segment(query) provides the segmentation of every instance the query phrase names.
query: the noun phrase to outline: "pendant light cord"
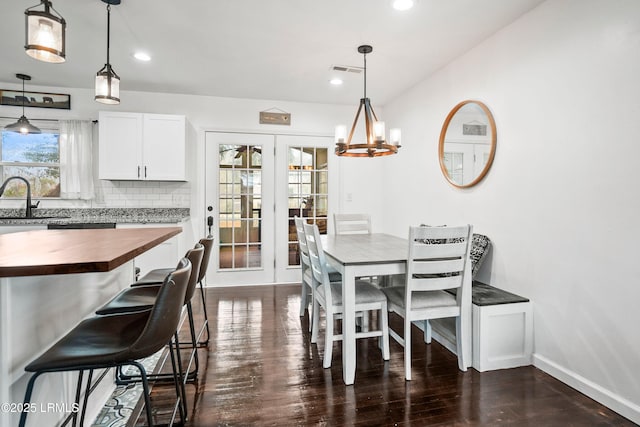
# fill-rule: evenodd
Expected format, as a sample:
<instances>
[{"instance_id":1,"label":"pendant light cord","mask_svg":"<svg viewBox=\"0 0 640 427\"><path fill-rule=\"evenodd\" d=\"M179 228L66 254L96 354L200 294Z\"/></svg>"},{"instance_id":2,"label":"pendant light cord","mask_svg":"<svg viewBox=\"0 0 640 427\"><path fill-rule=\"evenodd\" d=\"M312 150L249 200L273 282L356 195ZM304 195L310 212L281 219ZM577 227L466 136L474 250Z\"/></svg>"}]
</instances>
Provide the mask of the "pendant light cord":
<instances>
[{"instance_id":1,"label":"pendant light cord","mask_svg":"<svg viewBox=\"0 0 640 427\"><path fill-rule=\"evenodd\" d=\"M107 63L110 67L110 58L109 54L110 48L110 16L111 6L109 3L107 6L108 15L107 16Z\"/></svg>"},{"instance_id":2,"label":"pendant light cord","mask_svg":"<svg viewBox=\"0 0 640 427\"><path fill-rule=\"evenodd\" d=\"M25 81L23 78L23 85L22 94L23 92L22 99L22 108L23 112L22 116L24 116L25 104Z\"/></svg>"},{"instance_id":3,"label":"pendant light cord","mask_svg":"<svg viewBox=\"0 0 640 427\"><path fill-rule=\"evenodd\" d=\"M366 53L363 54L364 60L364 98L367 98L366 92L367 86L367 76L366 57Z\"/></svg>"}]
</instances>

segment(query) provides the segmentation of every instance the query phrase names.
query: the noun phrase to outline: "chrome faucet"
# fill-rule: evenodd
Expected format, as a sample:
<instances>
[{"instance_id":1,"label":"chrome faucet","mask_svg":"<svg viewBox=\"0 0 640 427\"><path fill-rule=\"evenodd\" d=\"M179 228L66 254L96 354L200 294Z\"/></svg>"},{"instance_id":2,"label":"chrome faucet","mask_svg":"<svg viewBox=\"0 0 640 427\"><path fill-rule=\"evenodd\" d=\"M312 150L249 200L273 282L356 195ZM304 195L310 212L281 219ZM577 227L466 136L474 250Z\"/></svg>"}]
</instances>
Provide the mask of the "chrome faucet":
<instances>
[{"instance_id":1,"label":"chrome faucet","mask_svg":"<svg viewBox=\"0 0 640 427\"><path fill-rule=\"evenodd\" d=\"M13 176L6 179L0 187L0 197L3 194L8 183L12 180L16 179L21 180L25 183L27 187L26 203L26 207L25 218L33 218L33 214L32 209L37 208L40 202L39 201L34 205L32 205L31 194L31 189L30 184L28 180L22 177L18 176Z\"/></svg>"}]
</instances>

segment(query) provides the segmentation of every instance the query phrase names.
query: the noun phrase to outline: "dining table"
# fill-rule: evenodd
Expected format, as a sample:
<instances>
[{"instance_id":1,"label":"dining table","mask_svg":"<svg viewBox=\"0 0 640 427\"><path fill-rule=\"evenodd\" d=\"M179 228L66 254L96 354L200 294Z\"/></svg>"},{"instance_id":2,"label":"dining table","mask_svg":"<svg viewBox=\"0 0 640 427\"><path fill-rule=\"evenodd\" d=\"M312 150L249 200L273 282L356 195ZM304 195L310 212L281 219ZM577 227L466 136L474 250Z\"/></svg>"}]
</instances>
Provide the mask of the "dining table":
<instances>
[{"instance_id":1,"label":"dining table","mask_svg":"<svg viewBox=\"0 0 640 427\"><path fill-rule=\"evenodd\" d=\"M342 296L343 314L342 327L343 331L342 350L343 380L346 385L351 385L355 383L356 353L355 283L357 277L370 276L383 276L401 274L405 273L408 256L408 239L382 233L370 234L326 235L321 236L322 246L329 264L342 274Z\"/></svg>"}]
</instances>

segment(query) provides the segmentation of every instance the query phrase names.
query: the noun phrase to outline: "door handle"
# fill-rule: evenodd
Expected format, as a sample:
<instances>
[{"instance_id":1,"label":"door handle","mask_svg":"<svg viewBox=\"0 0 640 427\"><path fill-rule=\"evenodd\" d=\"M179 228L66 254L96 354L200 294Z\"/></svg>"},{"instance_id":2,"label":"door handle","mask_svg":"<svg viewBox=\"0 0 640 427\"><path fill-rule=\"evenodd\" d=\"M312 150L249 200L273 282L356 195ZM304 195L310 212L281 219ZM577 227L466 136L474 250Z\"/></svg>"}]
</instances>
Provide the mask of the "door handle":
<instances>
[{"instance_id":1,"label":"door handle","mask_svg":"<svg viewBox=\"0 0 640 427\"><path fill-rule=\"evenodd\" d=\"M208 235L210 236L212 235L213 217L214 216L208 216L207 219Z\"/></svg>"}]
</instances>

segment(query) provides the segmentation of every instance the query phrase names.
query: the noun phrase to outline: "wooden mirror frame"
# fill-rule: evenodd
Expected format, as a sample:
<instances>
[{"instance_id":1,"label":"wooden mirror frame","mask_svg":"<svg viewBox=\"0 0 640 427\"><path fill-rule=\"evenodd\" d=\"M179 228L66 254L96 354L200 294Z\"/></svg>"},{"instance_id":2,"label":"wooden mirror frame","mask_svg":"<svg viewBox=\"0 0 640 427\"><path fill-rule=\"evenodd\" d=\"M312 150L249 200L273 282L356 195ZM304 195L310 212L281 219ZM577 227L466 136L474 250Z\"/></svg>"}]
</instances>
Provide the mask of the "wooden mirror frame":
<instances>
[{"instance_id":1,"label":"wooden mirror frame","mask_svg":"<svg viewBox=\"0 0 640 427\"><path fill-rule=\"evenodd\" d=\"M478 183L485 177L492 165L495 154L497 137L496 132L496 126L493 116L487 106L482 102L475 100L466 100L457 104L450 112L446 118L442 128L439 140L438 154L441 171L449 183L455 187L460 188L469 188L474 186ZM482 171L470 183L461 185L453 181L449 175L446 167L444 163L444 147L446 135L449 125L453 117L461 108L468 104L475 104L480 107L487 116L491 133L491 145L488 159Z\"/></svg>"}]
</instances>

